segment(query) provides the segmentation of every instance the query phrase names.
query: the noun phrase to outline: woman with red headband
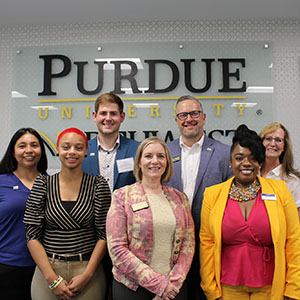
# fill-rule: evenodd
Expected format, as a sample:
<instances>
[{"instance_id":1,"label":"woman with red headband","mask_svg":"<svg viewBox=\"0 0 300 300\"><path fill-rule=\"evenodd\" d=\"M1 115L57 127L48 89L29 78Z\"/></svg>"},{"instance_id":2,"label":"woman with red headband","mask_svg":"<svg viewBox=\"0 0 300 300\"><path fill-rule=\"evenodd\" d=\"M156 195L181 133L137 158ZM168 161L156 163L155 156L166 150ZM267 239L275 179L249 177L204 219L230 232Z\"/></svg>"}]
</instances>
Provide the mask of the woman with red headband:
<instances>
[{"instance_id":1,"label":"woman with red headband","mask_svg":"<svg viewBox=\"0 0 300 300\"><path fill-rule=\"evenodd\" d=\"M55 299L68 300L76 296L76 300L99 300L104 299L106 287L105 277L101 262L106 250L105 222L111 199L109 186L102 176L92 176L82 172L81 168L83 160L88 150L87 138L83 132L75 128L69 128L60 133L57 142L57 151L61 164L61 171L51 176L40 176L36 179L27 202L24 220L26 227L26 234L29 250L38 267L35 271L32 283L32 300L46 300Z\"/></svg>"}]
</instances>

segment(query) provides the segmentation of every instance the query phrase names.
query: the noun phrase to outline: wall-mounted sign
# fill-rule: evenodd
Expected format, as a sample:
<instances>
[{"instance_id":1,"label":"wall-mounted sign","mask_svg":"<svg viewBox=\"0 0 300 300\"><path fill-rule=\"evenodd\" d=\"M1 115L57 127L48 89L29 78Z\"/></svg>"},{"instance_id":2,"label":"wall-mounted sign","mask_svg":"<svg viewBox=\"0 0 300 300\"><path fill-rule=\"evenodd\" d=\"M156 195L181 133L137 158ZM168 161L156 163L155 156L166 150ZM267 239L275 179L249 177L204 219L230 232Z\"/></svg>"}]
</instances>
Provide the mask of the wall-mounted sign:
<instances>
[{"instance_id":1,"label":"wall-mounted sign","mask_svg":"<svg viewBox=\"0 0 300 300\"><path fill-rule=\"evenodd\" d=\"M272 64L270 43L260 42L216 42L152 43L102 43L95 45L79 45L16 48L13 100L13 130L26 126L34 127L41 132L48 145L51 169L59 165L54 155L57 133L68 127L75 126L86 132L92 138L97 131L91 117L95 98L102 93L111 92L118 94L125 102L126 119L121 128L122 134L140 141L149 136L156 134L167 141L180 136L174 121L176 99L183 95L190 94L201 99L207 118L205 129L207 134L226 143L230 143L232 131L241 123L245 123L255 130L259 130L266 124L272 121L272 95L273 89L271 79Z\"/></svg>"}]
</instances>

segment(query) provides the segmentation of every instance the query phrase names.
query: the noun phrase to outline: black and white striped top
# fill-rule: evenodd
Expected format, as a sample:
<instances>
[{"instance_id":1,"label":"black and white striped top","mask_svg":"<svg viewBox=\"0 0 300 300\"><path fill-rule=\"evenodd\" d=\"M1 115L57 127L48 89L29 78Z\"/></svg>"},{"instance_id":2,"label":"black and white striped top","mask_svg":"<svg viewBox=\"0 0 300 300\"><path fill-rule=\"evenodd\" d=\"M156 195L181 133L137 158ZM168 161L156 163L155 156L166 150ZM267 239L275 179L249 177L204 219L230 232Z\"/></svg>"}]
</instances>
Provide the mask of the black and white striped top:
<instances>
[{"instance_id":1,"label":"black and white striped top","mask_svg":"<svg viewBox=\"0 0 300 300\"><path fill-rule=\"evenodd\" d=\"M59 177L57 173L51 176L40 175L36 178L27 202L24 218L24 222L26 226L26 235L27 241L37 239L42 243L46 252L64 255L86 253L92 252L98 240L106 240L106 234L105 225L107 212L109 208L111 200L111 195L109 187L105 179L100 175L94 176L84 173L82 180L78 197L74 206L69 214L63 207L59 189Z\"/></svg>"}]
</instances>

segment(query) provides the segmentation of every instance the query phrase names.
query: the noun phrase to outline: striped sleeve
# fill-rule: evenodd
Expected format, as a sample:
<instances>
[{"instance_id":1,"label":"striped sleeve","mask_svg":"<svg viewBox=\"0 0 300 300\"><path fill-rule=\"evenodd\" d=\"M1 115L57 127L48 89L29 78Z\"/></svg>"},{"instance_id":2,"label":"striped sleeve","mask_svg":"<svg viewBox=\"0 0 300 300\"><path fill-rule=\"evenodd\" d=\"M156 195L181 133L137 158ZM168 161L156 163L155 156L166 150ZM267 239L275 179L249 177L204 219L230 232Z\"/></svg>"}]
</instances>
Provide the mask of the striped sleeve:
<instances>
[{"instance_id":1,"label":"striped sleeve","mask_svg":"<svg viewBox=\"0 0 300 300\"><path fill-rule=\"evenodd\" d=\"M47 187L46 179L46 175L39 175L34 182L28 200L27 198L26 208L24 216L24 220L26 231L26 237L27 241L31 240L36 239L40 241L42 240L43 233L43 229L45 213L45 203Z\"/></svg>"},{"instance_id":2,"label":"striped sleeve","mask_svg":"<svg viewBox=\"0 0 300 300\"><path fill-rule=\"evenodd\" d=\"M96 185L95 190L94 207L95 221L95 225L97 234L97 238L100 240L106 240L106 221L107 213L109 209L111 202L111 194L109 186L103 176L97 174L95 184Z\"/></svg>"}]
</instances>

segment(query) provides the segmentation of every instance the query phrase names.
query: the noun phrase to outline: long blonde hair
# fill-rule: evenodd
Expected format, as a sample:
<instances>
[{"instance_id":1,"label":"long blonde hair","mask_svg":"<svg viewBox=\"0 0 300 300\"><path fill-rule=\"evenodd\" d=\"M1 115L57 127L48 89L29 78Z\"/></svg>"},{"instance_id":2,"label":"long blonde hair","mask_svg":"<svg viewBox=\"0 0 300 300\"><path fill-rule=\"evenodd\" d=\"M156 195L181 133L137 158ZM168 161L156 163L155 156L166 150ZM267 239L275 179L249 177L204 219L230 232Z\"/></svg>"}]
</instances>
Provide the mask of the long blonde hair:
<instances>
[{"instance_id":1,"label":"long blonde hair","mask_svg":"<svg viewBox=\"0 0 300 300\"><path fill-rule=\"evenodd\" d=\"M300 178L300 172L296 169L293 167L294 161L293 157L291 141L287 130L281 123L275 122L264 127L260 133L260 136L263 140L266 135L271 133L277 130L278 129L282 129L284 132L284 150L281 155L280 154L279 160L282 166L280 176L282 180L285 176L289 177L292 174Z\"/></svg>"}]
</instances>

